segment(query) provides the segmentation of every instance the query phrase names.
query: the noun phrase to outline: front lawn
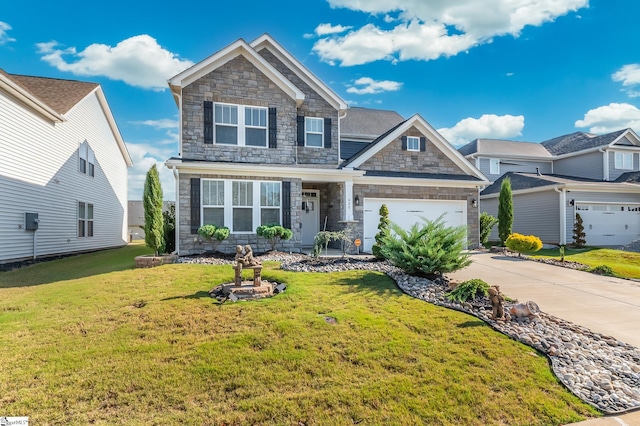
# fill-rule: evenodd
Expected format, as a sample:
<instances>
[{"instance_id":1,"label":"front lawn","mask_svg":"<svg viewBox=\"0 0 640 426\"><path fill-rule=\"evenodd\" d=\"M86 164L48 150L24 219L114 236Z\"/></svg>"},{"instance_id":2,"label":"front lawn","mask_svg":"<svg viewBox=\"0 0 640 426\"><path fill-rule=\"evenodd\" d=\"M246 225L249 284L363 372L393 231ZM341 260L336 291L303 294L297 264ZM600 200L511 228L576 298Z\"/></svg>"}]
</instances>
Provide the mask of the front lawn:
<instances>
[{"instance_id":1,"label":"front lawn","mask_svg":"<svg viewBox=\"0 0 640 426\"><path fill-rule=\"evenodd\" d=\"M364 271L333 273L292 273L279 270L276 263L266 263L262 278L288 283L286 293L267 300L216 305L206 291L233 278L231 266L167 265L152 269L133 270L133 256L148 251L139 245L49 262L0 275L0 415L29 417L34 424L306 424L555 425L577 421L599 413L566 390L554 377L546 359L533 350L498 333L474 317L435 306L404 295L386 275Z\"/></svg>"},{"instance_id":2,"label":"front lawn","mask_svg":"<svg viewBox=\"0 0 640 426\"><path fill-rule=\"evenodd\" d=\"M580 249L565 248L565 260L582 263L592 268L602 265L609 266L617 276L625 278L633 278L640 279L640 253L609 249L590 247L586 248ZM560 259L559 249L543 249L535 253L529 255L534 258L539 257Z\"/></svg>"}]
</instances>

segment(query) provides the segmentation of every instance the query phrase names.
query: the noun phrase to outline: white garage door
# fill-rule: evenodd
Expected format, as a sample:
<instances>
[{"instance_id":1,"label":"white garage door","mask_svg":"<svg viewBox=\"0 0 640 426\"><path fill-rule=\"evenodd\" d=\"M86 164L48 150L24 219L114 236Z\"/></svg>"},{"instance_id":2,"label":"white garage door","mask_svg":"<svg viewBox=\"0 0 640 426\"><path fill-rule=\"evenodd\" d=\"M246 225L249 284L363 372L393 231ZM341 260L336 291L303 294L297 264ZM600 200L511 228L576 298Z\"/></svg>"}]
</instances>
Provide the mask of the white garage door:
<instances>
[{"instance_id":1,"label":"white garage door","mask_svg":"<svg viewBox=\"0 0 640 426\"><path fill-rule=\"evenodd\" d=\"M371 248L375 241L375 235L379 232L377 228L380 220L379 211L382 204L386 204L389 211L389 217L390 221L399 225L404 229L408 229L416 223L422 223L422 217L430 220L434 220L444 213L444 222L449 226L458 226L467 224L466 218L467 214L465 201L425 200L364 198L364 238L362 250L365 252L371 252Z\"/></svg>"},{"instance_id":2,"label":"white garage door","mask_svg":"<svg viewBox=\"0 0 640 426\"><path fill-rule=\"evenodd\" d=\"M576 213L579 213L582 219L585 230L587 244L596 246L619 245L623 245L640 238L640 206L631 204L598 204L576 203Z\"/></svg>"}]
</instances>

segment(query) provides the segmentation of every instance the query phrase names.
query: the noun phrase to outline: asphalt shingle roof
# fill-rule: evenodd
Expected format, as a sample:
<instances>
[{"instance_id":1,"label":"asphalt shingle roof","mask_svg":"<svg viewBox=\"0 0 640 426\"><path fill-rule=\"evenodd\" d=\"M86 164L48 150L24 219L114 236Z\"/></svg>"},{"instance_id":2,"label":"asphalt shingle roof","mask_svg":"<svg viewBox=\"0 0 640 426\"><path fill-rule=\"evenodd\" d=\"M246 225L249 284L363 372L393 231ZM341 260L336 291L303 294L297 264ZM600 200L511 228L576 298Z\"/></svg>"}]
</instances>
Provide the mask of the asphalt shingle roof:
<instances>
[{"instance_id":1,"label":"asphalt shingle roof","mask_svg":"<svg viewBox=\"0 0 640 426\"><path fill-rule=\"evenodd\" d=\"M498 156L509 156L513 155L535 157L552 157L548 150L539 143L515 141L492 139L476 139L457 150L464 156L477 153L480 154Z\"/></svg>"},{"instance_id":2,"label":"asphalt shingle roof","mask_svg":"<svg viewBox=\"0 0 640 426\"><path fill-rule=\"evenodd\" d=\"M556 156L598 147L608 145L629 129L623 129L618 131L601 135L595 135L583 132L578 132L558 137L542 142L542 145L552 154Z\"/></svg>"},{"instance_id":3,"label":"asphalt shingle roof","mask_svg":"<svg viewBox=\"0 0 640 426\"><path fill-rule=\"evenodd\" d=\"M374 139L392 127L404 121L403 117L395 111L373 109L357 107L352 107L347 110L345 118L341 119L340 125L341 129L341 138L349 139L349 137L358 137Z\"/></svg>"}]
</instances>

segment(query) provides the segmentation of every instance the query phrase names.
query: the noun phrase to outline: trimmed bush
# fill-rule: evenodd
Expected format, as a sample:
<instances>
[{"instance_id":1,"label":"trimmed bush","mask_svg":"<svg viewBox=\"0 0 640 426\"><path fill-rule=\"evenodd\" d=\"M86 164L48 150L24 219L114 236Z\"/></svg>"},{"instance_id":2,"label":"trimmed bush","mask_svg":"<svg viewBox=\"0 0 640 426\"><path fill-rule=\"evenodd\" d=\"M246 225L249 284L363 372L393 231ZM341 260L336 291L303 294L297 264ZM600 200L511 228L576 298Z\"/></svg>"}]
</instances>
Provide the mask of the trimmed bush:
<instances>
[{"instance_id":1,"label":"trimmed bush","mask_svg":"<svg viewBox=\"0 0 640 426\"><path fill-rule=\"evenodd\" d=\"M169 210L163 212L164 232L164 244L165 242L164 251L166 253L171 253L175 251L175 204L171 203L169 206Z\"/></svg>"},{"instance_id":2,"label":"trimmed bush","mask_svg":"<svg viewBox=\"0 0 640 426\"><path fill-rule=\"evenodd\" d=\"M462 303L472 299L475 299L479 297L488 297L489 284L480 279L471 279L459 284L457 287L447 294L448 299L453 302L458 302Z\"/></svg>"},{"instance_id":3,"label":"trimmed bush","mask_svg":"<svg viewBox=\"0 0 640 426\"><path fill-rule=\"evenodd\" d=\"M385 203L380 207L379 212L380 218L378 228L378 232L375 236L376 243L373 244L372 249L372 253L376 258L381 259L385 257L382 254L380 249L382 244L383 244L382 240L390 234L390 228L389 211Z\"/></svg>"},{"instance_id":4,"label":"trimmed bush","mask_svg":"<svg viewBox=\"0 0 640 426\"><path fill-rule=\"evenodd\" d=\"M229 228L225 227L217 227L211 224L201 226L198 230L198 234L203 238L208 241L212 242L214 246L214 250L217 245L224 240L227 239L230 234Z\"/></svg>"},{"instance_id":5,"label":"trimmed bush","mask_svg":"<svg viewBox=\"0 0 640 426\"><path fill-rule=\"evenodd\" d=\"M471 262L469 254L464 252L466 244L466 226L450 227L445 226L442 215L438 219L431 221L423 218L423 227L415 223L407 232L396 224L392 223L391 228L395 235L388 235L382 239L381 254L393 264L411 275L430 276L451 272L468 266Z\"/></svg>"},{"instance_id":6,"label":"trimmed bush","mask_svg":"<svg viewBox=\"0 0 640 426\"><path fill-rule=\"evenodd\" d=\"M164 250L164 227L162 210L163 202L163 195L158 171L155 164L147 171L143 192L143 202L145 221L144 230L145 228L145 242L148 247L154 250L155 257Z\"/></svg>"},{"instance_id":7,"label":"trimmed bush","mask_svg":"<svg viewBox=\"0 0 640 426\"><path fill-rule=\"evenodd\" d=\"M508 176L503 179L499 196L498 215L498 233L501 245L505 245L506 240L512 232L513 218L513 205L510 179Z\"/></svg>"},{"instance_id":8,"label":"trimmed bush","mask_svg":"<svg viewBox=\"0 0 640 426\"><path fill-rule=\"evenodd\" d=\"M498 219L491 215L486 212L482 212L480 216L480 241L483 246L488 245L489 237L494 226L498 223Z\"/></svg>"},{"instance_id":9,"label":"trimmed bush","mask_svg":"<svg viewBox=\"0 0 640 426\"><path fill-rule=\"evenodd\" d=\"M542 241L538 237L531 235L525 235L514 233L508 237L506 241L506 245L510 250L518 252L520 255L525 252L536 252L542 248Z\"/></svg>"},{"instance_id":10,"label":"trimmed bush","mask_svg":"<svg viewBox=\"0 0 640 426\"><path fill-rule=\"evenodd\" d=\"M576 213L573 232L573 240L575 248L583 248L586 243L586 234L584 231L583 219L581 218L580 214Z\"/></svg>"},{"instance_id":11,"label":"trimmed bush","mask_svg":"<svg viewBox=\"0 0 640 426\"><path fill-rule=\"evenodd\" d=\"M282 227L282 226L276 223L271 224L267 224L259 226L256 230L257 235L267 239L270 245L272 251L274 251L277 244L285 240L289 240L293 237L293 233L290 229Z\"/></svg>"},{"instance_id":12,"label":"trimmed bush","mask_svg":"<svg viewBox=\"0 0 640 426\"><path fill-rule=\"evenodd\" d=\"M325 253L328 249L328 246L331 241L336 241L340 243L342 248L343 256L347 253L346 252L352 243L351 240L350 231L340 230L342 231L321 231L315 235L314 239L314 243L312 256L316 259L319 255L324 247Z\"/></svg>"}]
</instances>

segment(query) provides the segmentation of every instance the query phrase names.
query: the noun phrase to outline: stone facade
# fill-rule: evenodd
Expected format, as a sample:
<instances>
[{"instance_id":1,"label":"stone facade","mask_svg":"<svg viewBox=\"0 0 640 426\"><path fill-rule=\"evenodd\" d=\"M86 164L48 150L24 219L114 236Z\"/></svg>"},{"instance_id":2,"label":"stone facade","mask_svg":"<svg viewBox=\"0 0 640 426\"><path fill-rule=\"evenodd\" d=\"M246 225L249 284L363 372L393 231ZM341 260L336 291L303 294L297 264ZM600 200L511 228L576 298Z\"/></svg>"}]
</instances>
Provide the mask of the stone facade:
<instances>
[{"instance_id":1,"label":"stone facade","mask_svg":"<svg viewBox=\"0 0 640 426\"><path fill-rule=\"evenodd\" d=\"M426 143L426 152L402 150L402 146L401 137L398 137L362 164L359 168L364 170L379 171L408 172L406 173L433 173L467 175L448 156L437 147L427 138ZM408 136L423 137L424 135L413 126L405 132L403 136Z\"/></svg>"}]
</instances>

